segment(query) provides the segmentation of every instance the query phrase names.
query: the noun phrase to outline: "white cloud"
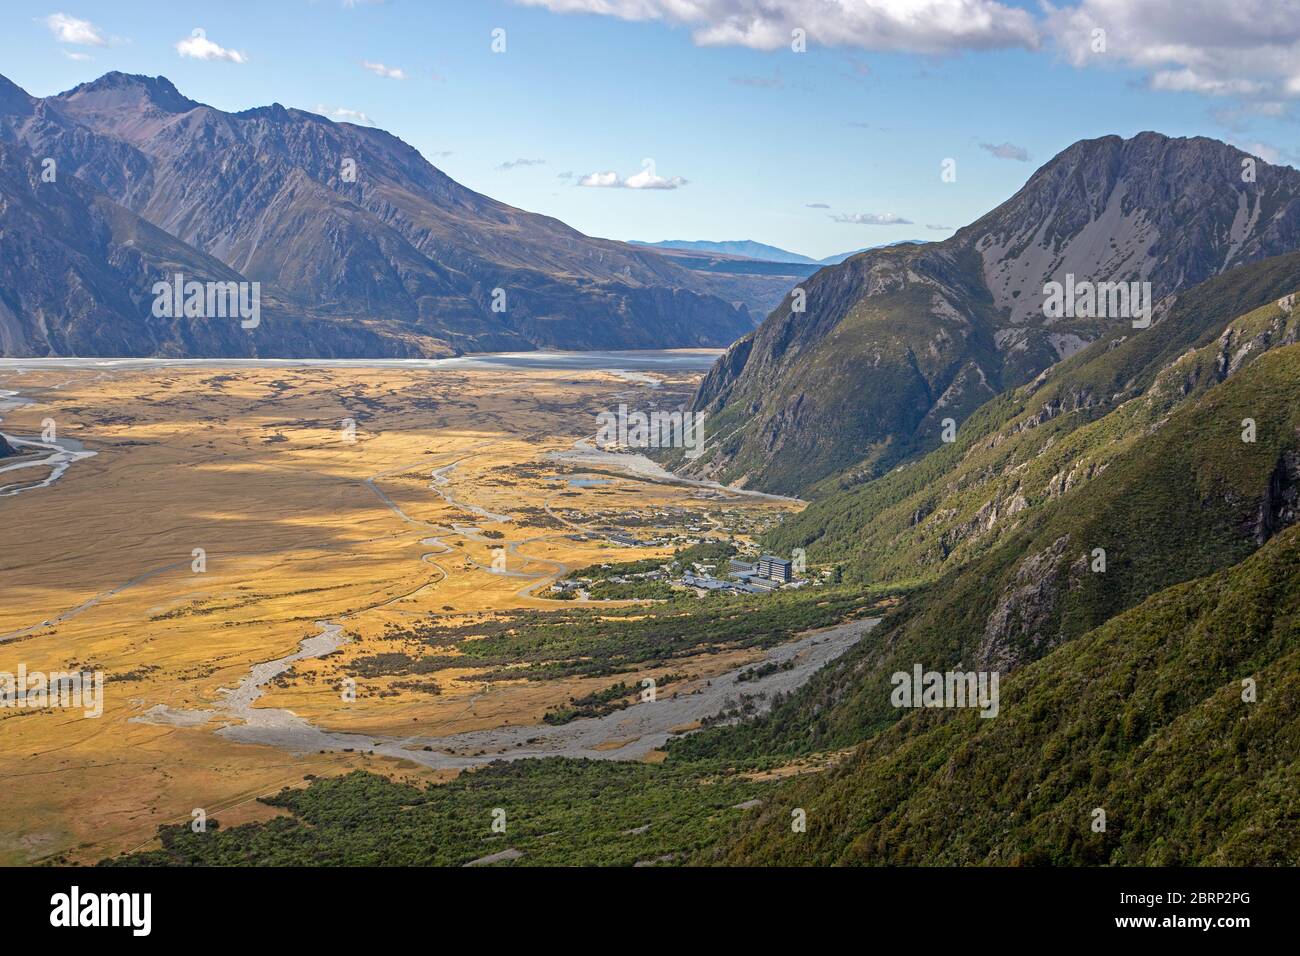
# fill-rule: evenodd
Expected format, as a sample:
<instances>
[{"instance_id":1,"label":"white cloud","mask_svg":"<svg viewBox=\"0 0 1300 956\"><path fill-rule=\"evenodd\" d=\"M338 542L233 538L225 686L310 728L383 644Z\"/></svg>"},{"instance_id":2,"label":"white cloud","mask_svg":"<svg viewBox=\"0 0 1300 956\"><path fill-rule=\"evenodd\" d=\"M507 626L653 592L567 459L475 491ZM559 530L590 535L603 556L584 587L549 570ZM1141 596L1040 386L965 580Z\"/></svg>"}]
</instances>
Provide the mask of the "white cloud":
<instances>
[{"instance_id":1,"label":"white cloud","mask_svg":"<svg viewBox=\"0 0 1300 956\"><path fill-rule=\"evenodd\" d=\"M1282 161L1282 154L1279 149L1268 144L1260 142L1257 142L1241 146L1243 150L1262 159L1267 163L1274 165L1279 165Z\"/></svg>"},{"instance_id":2,"label":"white cloud","mask_svg":"<svg viewBox=\"0 0 1300 956\"><path fill-rule=\"evenodd\" d=\"M807 203L805 208L814 209L829 209L831 208L829 204L822 202L815 202L811 203Z\"/></svg>"},{"instance_id":3,"label":"white cloud","mask_svg":"<svg viewBox=\"0 0 1300 956\"><path fill-rule=\"evenodd\" d=\"M667 178L661 177L656 173L654 160L643 160L641 171L625 178L613 171L596 172L590 173L580 178L576 185L584 187L671 190L676 189L688 184L687 180L679 176Z\"/></svg>"},{"instance_id":4,"label":"white cloud","mask_svg":"<svg viewBox=\"0 0 1300 956\"><path fill-rule=\"evenodd\" d=\"M406 74L402 69L388 66L380 62L363 61L361 65L366 69L379 76L398 80L402 80L406 79Z\"/></svg>"},{"instance_id":5,"label":"white cloud","mask_svg":"<svg viewBox=\"0 0 1300 956\"><path fill-rule=\"evenodd\" d=\"M1028 152L1025 148L1006 142L1000 145L982 142L978 146L997 158L1026 162L1030 159Z\"/></svg>"},{"instance_id":6,"label":"white cloud","mask_svg":"<svg viewBox=\"0 0 1300 956\"><path fill-rule=\"evenodd\" d=\"M834 214L830 216L835 222L868 225L912 225L912 221L890 213L853 213L849 214Z\"/></svg>"},{"instance_id":7,"label":"white cloud","mask_svg":"<svg viewBox=\"0 0 1300 956\"><path fill-rule=\"evenodd\" d=\"M77 52L65 50L61 51L66 58L78 62L93 61L94 58L90 55L82 52Z\"/></svg>"},{"instance_id":8,"label":"white cloud","mask_svg":"<svg viewBox=\"0 0 1300 956\"><path fill-rule=\"evenodd\" d=\"M1113 65L1147 70L1147 85L1154 90L1216 96L1300 95L1300 0L1082 0L1075 6L1059 8L1045 2L1046 30L1054 37L1063 55L1077 67Z\"/></svg>"},{"instance_id":9,"label":"white cloud","mask_svg":"<svg viewBox=\"0 0 1300 956\"><path fill-rule=\"evenodd\" d=\"M513 0L520 5L544 8L557 13L583 13L687 27L698 45L733 45L765 50L789 49L792 29L805 29L809 44L892 52L931 54L1013 48L1036 50L1049 42L1076 68L1116 66L1143 71L1149 89L1214 97L1259 98L1300 98L1300 0L1056 0L1040 0L1041 16L1008 0L667 0Z\"/></svg>"},{"instance_id":10,"label":"white cloud","mask_svg":"<svg viewBox=\"0 0 1300 956\"><path fill-rule=\"evenodd\" d=\"M98 27L88 21L76 18L61 12L46 17L44 21L54 35L56 40L61 43L98 46L107 46L108 42Z\"/></svg>"},{"instance_id":11,"label":"white cloud","mask_svg":"<svg viewBox=\"0 0 1300 956\"><path fill-rule=\"evenodd\" d=\"M1157 71L1148 77L1148 85L1155 90L1171 92L1190 92L1216 96L1231 95L1251 95L1265 91L1265 87L1259 83L1241 79L1217 79L1201 74L1190 68Z\"/></svg>"},{"instance_id":12,"label":"white cloud","mask_svg":"<svg viewBox=\"0 0 1300 956\"><path fill-rule=\"evenodd\" d=\"M591 173L584 176L579 180L578 185L586 187L610 188L624 185L617 173L613 171Z\"/></svg>"},{"instance_id":13,"label":"white cloud","mask_svg":"<svg viewBox=\"0 0 1300 956\"><path fill-rule=\"evenodd\" d=\"M501 170L509 170L521 167L535 166L545 164L546 160L538 158L520 158L503 162L497 168Z\"/></svg>"},{"instance_id":14,"label":"white cloud","mask_svg":"<svg viewBox=\"0 0 1300 956\"><path fill-rule=\"evenodd\" d=\"M222 60L239 64L247 63L247 57L241 51L225 48L207 38L205 31L200 28L195 28L189 38L176 42L175 47L180 56L202 60Z\"/></svg>"},{"instance_id":15,"label":"white cloud","mask_svg":"<svg viewBox=\"0 0 1300 956\"><path fill-rule=\"evenodd\" d=\"M372 120L366 113L341 107L332 107L318 104L313 111L319 114L339 121L369 125L373 125Z\"/></svg>"},{"instance_id":16,"label":"white cloud","mask_svg":"<svg viewBox=\"0 0 1300 956\"><path fill-rule=\"evenodd\" d=\"M1227 141L1232 145L1272 165L1285 165L1300 168L1300 156L1297 152L1259 141L1251 142L1242 142L1230 136Z\"/></svg>"},{"instance_id":17,"label":"white cloud","mask_svg":"<svg viewBox=\"0 0 1300 956\"><path fill-rule=\"evenodd\" d=\"M810 42L830 46L847 46L880 51L899 51L932 54L950 53L968 49L1037 48L1039 30L1031 13L993 0L784 0L780 4L767 0L515 0L522 5L540 7L559 13L592 13L636 21L659 21L689 27L696 45L734 45L766 50L790 47L793 29L803 29Z\"/></svg>"}]
</instances>

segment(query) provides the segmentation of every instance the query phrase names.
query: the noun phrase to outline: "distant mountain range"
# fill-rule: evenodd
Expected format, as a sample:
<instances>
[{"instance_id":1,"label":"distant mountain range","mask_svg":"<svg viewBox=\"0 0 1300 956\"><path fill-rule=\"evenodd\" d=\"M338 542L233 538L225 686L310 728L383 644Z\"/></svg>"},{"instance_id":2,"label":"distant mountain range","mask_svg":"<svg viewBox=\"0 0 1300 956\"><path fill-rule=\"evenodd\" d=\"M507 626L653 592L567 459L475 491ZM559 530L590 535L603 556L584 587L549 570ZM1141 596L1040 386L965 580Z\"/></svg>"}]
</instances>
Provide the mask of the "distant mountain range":
<instances>
[{"instance_id":1,"label":"distant mountain range","mask_svg":"<svg viewBox=\"0 0 1300 956\"><path fill-rule=\"evenodd\" d=\"M518 210L463 187L429 164L416 150L382 130L329 121L315 114L274 105L231 114L187 99L166 79L112 73L57 96L36 99L0 76L0 193L6 224L0 235L0 355L348 356L416 356L543 347L578 349L725 346L754 326L747 302L771 305L775 289L692 270L652 251L586 236L554 219ZM224 317L154 315L152 286L176 273L199 282L260 282L262 322L253 329Z\"/></svg>"},{"instance_id":2,"label":"distant mountain range","mask_svg":"<svg viewBox=\"0 0 1300 956\"><path fill-rule=\"evenodd\" d=\"M1176 139L1149 132L1128 139L1112 136L1075 143L1038 170L1014 197L943 242L876 249L821 270L801 285L804 311L792 294L755 331L734 344L703 381L693 407L707 413L708 452L693 461L673 462L691 473L777 492L808 493L822 481L857 482L883 473L901 461L941 443L947 420L958 427L976 408L1007 389L1023 384L1109 332L1137 333L1129 316L1103 315L1100 308L1054 313L1043 294L1048 283L1149 283L1153 321L1158 323L1177 293L1212 276L1256 260L1300 249L1300 171L1261 162L1226 144L1206 138Z\"/></svg>"},{"instance_id":3,"label":"distant mountain range","mask_svg":"<svg viewBox=\"0 0 1300 956\"><path fill-rule=\"evenodd\" d=\"M819 259L815 259L770 245L750 240L717 241L693 240L667 240L655 242L633 241L628 244L652 248L687 251L734 256L763 261L818 266L839 264L853 255L876 248L911 243L922 243L928 240L907 240L863 248Z\"/></svg>"}]
</instances>

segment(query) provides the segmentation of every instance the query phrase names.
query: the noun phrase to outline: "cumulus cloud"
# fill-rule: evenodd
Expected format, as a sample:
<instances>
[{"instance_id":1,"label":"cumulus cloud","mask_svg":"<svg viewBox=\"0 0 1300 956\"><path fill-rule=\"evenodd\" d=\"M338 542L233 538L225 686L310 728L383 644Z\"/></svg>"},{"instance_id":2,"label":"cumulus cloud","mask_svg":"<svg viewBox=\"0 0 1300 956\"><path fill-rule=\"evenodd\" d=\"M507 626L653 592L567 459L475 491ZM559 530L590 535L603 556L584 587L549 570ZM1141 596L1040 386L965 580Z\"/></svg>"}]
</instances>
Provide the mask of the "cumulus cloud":
<instances>
[{"instance_id":1,"label":"cumulus cloud","mask_svg":"<svg viewBox=\"0 0 1300 956\"><path fill-rule=\"evenodd\" d=\"M521 167L536 166L545 164L546 160L538 158L518 158L513 160L502 162L497 168L501 170L509 170Z\"/></svg>"},{"instance_id":2,"label":"cumulus cloud","mask_svg":"<svg viewBox=\"0 0 1300 956\"><path fill-rule=\"evenodd\" d=\"M558 13L592 13L636 21L660 21L689 28L697 46L734 45L769 51L790 46L794 29L803 29L810 42L831 46L847 46L871 50L939 54L978 49L1018 48L1035 49L1039 43L1039 30L1031 13L993 0L784 0L780 4L765 0L515 0L522 5L545 8Z\"/></svg>"},{"instance_id":3,"label":"cumulus cloud","mask_svg":"<svg viewBox=\"0 0 1300 956\"><path fill-rule=\"evenodd\" d=\"M980 142L979 147L997 158L1025 162L1029 161L1029 153L1025 148L1006 142L999 145L985 142Z\"/></svg>"},{"instance_id":4,"label":"cumulus cloud","mask_svg":"<svg viewBox=\"0 0 1300 956\"><path fill-rule=\"evenodd\" d=\"M371 118L363 112L341 107L331 107L323 105L317 105L314 112L339 121L365 125L373 125Z\"/></svg>"},{"instance_id":5,"label":"cumulus cloud","mask_svg":"<svg viewBox=\"0 0 1300 956\"><path fill-rule=\"evenodd\" d=\"M90 22L74 17L60 11L43 19L59 43L98 46L108 46L108 41L103 35L100 29Z\"/></svg>"},{"instance_id":6,"label":"cumulus cloud","mask_svg":"<svg viewBox=\"0 0 1300 956\"><path fill-rule=\"evenodd\" d=\"M1235 107L1221 107L1209 111L1210 118L1218 124L1239 133L1246 128L1252 119L1261 118L1292 121L1291 108L1287 103L1279 101L1261 100L1244 103Z\"/></svg>"},{"instance_id":7,"label":"cumulus cloud","mask_svg":"<svg viewBox=\"0 0 1300 956\"><path fill-rule=\"evenodd\" d=\"M694 0L514 0L521 5L544 8L557 13L583 13L686 27L698 45L731 45L763 50L789 49L793 30L804 29L809 43L850 49L934 55L1011 48L1037 50L1052 45L1067 61L1080 68L1113 66L1142 71L1149 89L1214 97L1290 99L1300 97L1300 0L1056 0L1040 0L1041 16L1009 0Z\"/></svg>"},{"instance_id":8,"label":"cumulus cloud","mask_svg":"<svg viewBox=\"0 0 1300 956\"><path fill-rule=\"evenodd\" d=\"M937 231L950 231L954 228L948 225L932 224L928 224L924 227L928 230Z\"/></svg>"},{"instance_id":9,"label":"cumulus cloud","mask_svg":"<svg viewBox=\"0 0 1300 956\"><path fill-rule=\"evenodd\" d=\"M912 225L912 221L891 213L851 213L847 214L834 214L830 216L835 222L868 225Z\"/></svg>"},{"instance_id":10,"label":"cumulus cloud","mask_svg":"<svg viewBox=\"0 0 1300 956\"><path fill-rule=\"evenodd\" d=\"M196 27L189 38L176 42L175 47L180 56L202 60L222 60L239 64L247 63L247 56L238 50L225 48L207 38L205 31Z\"/></svg>"},{"instance_id":11,"label":"cumulus cloud","mask_svg":"<svg viewBox=\"0 0 1300 956\"><path fill-rule=\"evenodd\" d=\"M1230 136L1227 141L1232 145L1272 165L1285 165L1300 168L1300 153L1265 142L1258 141L1244 142Z\"/></svg>"},{"instance_id":12,"label":"cumulus cloud","mask_svg":"<svg viewBox=\"0 0 1300 956\"><path fill-rule=\"evenodd\" d=\"M1079 67L1117 65L1145 70L1150 89L1214 96L1300 96L1300 0L1112 0L1082 0L1075 6L1057 7L1045 2L1046 28L1068 61Z\"/></svg>"},{"instance_id":13,"label":"cumulus cloud","mask_svg":"<svg viewBox=\"0 0 1300 956\"><path fill-rule=\"evenodd\" d=\"M643 160L641 171L625 178L613 171L594 172L581 177L577 183L580 187L668 190L678 189L689 182L680 176L665 178L658 175L653 160Z\"/></svg>"},{"instance_id":14,"label":"cumulus cloud","mask_svg":"<svg viewBox=\"0 0 1300 956\"><path fill-rule=\"evenodd\" d=\"M1256 142L1248 144L1237 144L1240 148L1272 165L1277 165L1283 162L1283 155L1281 150L1269 144L1261 142Z\"/></svg>"},{"instance_id":15,"label":"cumulus cloud","mask_svg":"<svg viewBox=\"0 0 1300 956\"><path fill-rule=\"evenodd\" d=\"M401 80L406 79L406 74L402 69L395 67L391 67L381 62L363 61L361 65L367 70L379 76L392 79Z\"/></svg>"},{"instance_id":16,"label":"cumulus cloud","mask_svg":"<svg viewBox=\"0 0 1300 956\"><path fill-rule=\"evenodd\" d=\"M1237 95L1251 95L1262 92L1267 88L1261 83L1243 79L1217 79L1197 72L1189 68L1174 70L1163 70L1150 74L1147 84L1154 90L1173 92L1190 92L1214 96Z\"/></svg>"}]
</instances>

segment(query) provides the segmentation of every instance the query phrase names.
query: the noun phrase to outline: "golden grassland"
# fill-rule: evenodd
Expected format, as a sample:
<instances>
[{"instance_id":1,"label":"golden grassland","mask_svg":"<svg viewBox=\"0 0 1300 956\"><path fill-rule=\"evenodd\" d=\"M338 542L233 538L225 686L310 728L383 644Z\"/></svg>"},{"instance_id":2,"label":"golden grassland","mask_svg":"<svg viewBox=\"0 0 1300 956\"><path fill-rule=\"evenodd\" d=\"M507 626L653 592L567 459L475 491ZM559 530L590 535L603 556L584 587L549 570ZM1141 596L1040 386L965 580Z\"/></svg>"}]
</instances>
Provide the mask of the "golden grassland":
<instances>
[{"instance_id":1,"label":"golden grassland","mask_svg":"<svg viewBox=\"0 0 1300 956\"><path fill-rule=\"evenodd\" d=\"M94 452L49 487L0 499L0 637L0 672L101 669L107 676L103 717L87 721L78 710L0 710L0 760L7 790L0 816L0 863L23 863L55 856L88 861L150 842L158 823L188 820L194 807L220 814L224 825L274 814L254 798L315 775L343 773L361 766L407 779L445 779L448 774L359 753L298 754L218 738L221 716L193 728L132 721L151 708L208 709L255 664L293 654L321 620L337 621L354 640L331 657L296 662L292 680L268 686L258 706L287 708L328 729L367 733L437 735L539 720L550 706L609 684L600 679L483 683L472 668L438 671L439 696L401 688L392 678L358 679L357 700L344 702L338 683L349 659L403 646L385 635L431 617L441 624L484 622L500 611L572 606L538 596L550 580L588 564L669 555L672 548L629 548L573 537L579 529L637 509L681 508L719 528L721 508L771 515L792 505L749 499L727 499L689 487L621 478L587 489L567 484L574 468L548 458L594 430L594 413L650 393L646 387L600 371L290 367L233 369L169 366L139 369L0 371L0 385L35 401L5 413L6 433L34 436L46 418ZM703 656L690 670L701 679L762 655L738 652ZM694 376L669 372L656 398L685 392ZM493 548L505 547L506 574L493 573ZM193 570L194 549L204 549L206 570Z\"/></svg>"}]
</instances>

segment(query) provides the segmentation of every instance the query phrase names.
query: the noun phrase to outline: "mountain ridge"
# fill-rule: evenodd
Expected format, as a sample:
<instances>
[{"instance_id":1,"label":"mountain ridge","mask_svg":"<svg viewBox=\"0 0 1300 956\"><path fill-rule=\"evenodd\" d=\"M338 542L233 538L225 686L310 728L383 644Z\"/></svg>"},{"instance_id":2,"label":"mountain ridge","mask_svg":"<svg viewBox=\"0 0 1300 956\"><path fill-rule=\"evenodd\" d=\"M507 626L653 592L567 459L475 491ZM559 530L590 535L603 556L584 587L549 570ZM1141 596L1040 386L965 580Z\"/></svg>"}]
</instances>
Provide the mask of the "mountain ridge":
<instances>
[{"instance_id":1,"label":"mountain ridge","mask_svg":"<svg viewBox=\"0 0 1300 956\"><path fill-rule=\"evenodd\" d=\"M943 242L872 250L819 272L801 285L803 312L793 292L756 330L732 345L703 381L691 406L710 421L709 451L692 462L673 460L690 474L781 493L804 493L818 482L851 468L872 476L940 443L947 418L957 425L998 392L1025 382L1133 317L1050 317L1043 308L1045 284L1071 275L1090 282L1150 282L1152 321L1159 322L1173 293L1235 266L1300 248L1300 172L1258 161L1238 149L1200 136L1184 140L1144 132L1129 139L1112 136L1074 143L1040 168L1014 196ZM1257 175L1248 183L1242 177L1247 162Z\"/></svg>"},{"instance_id":2,"label":"mountain ridge","mask_svg":"<svg viewBox=\"0 0 1300 956\"><path fill-rule=\"evenodd\" d=\"M555 219L516 209L457 184L394 135L277 105L229 114L186 98L167 79L112 73L52 97L35 99L7 80L0 87L0 137L34 157L53 159L61 178L77 178L122 208L238 273L239 280L261 282L278 304L244 344L212 331L220 354L275 354L290 345L269 330L278 321L313 324L320 345L310 346L310 337L294 337L311 355L428 355L538 348L642 348L723 346L752 326L746 306L733 297L735 284L696 274L653 252L585 236ZM114 354L124 337L135 337L134 354L161 354L184 343L149 341L125 330L140 324L139 303L121 302L99 315L104 337L80 335L82 354ZM14 308L24 291L13 285L0 290L9 303L3 340L11 354L62 354L60 334ZM69 301L40 311L46 323L89 306ZM105 248L106 259L121 258L121 250ZM73 257L66 249L52 263Z\"/></svg>"},{"instance_id":3,"label":"mountain ridge","mask_svg":"<svg viewBox=\"0 0 1300 956\"><path fill-rule=\"evenodd\" d=\"M672 240L650 241L629 240L627 244L648 248L698 252L740 257L762 261L812 266L824 266L838 264L855 255L875 249L908 244L924 244L929 240L911 239L875 245L816 259L771 245L751 240L710 241L706 240Z\"/></svg>"}]
</instances>

